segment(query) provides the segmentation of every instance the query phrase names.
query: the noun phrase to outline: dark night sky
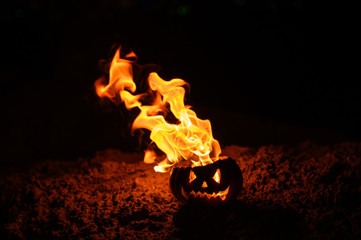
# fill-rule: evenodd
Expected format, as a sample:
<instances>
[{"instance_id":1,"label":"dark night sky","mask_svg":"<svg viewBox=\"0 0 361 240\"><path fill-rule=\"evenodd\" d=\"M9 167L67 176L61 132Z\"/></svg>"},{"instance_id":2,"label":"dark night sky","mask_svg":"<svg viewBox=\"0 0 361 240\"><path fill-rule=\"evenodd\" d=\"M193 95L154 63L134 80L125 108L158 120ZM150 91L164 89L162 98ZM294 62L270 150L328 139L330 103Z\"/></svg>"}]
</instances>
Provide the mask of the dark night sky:
<instances>
[{"instance_id":1,"label":"dark night sky","mask_svg":"<svg viewBox=\"0 0 361 240\"><path fill-rule=\"evenodd\" d=\"M191 90L186 100L201 118L209 118L212 122L214 136L223 144L237 144L245 146L256 146L268 144L293 144L307 139L322 143L329 143L347 140L359 140L361 136L360 122L361 118L361 89L353 72L356 64L352 63L353 48L351 16L344 7L330 3L326 5L307 5L302 1L250 1L244 0L222 1L125 1L49 1L12 1L0 4L1 44L1 128L2 162L6 163L51 158L72 159L90 154L102 148L115 147L127 151L136 151L135 138L129 138L125 113L111 106L101 107L92 90L92 84L101 74L98 68L98 60L106 58L113 43L119 42L133 48L138 55L140 64L155 63L161 66L160 76L167 79L179 76L191 84Z\"/></svg>"}]
</instances>

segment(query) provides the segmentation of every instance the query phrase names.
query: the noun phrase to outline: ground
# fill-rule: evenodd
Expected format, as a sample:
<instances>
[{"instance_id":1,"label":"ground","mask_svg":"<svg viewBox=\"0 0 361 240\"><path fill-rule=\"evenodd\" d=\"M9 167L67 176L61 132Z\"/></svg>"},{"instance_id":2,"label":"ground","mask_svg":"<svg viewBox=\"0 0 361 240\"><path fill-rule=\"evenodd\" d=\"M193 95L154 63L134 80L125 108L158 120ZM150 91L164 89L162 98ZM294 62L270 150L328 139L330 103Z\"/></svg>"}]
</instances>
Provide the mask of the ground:
<instances>
[{"instance_id":1,"label":"ground","mask_svg":"<svg viewBox=\"0 0 361 240\"><path fill-rule=\"evenodd\" d=\"M52 239L57 238L84 239L361 239L361 143L353 142L322 146L309 142L305 142L296 146L267 146L256 148L230 146L223 148L223 153L236 160L242 170L244 181L243 190L237 201L225 206L215 207L205 207L179 204L169 191L169 173L154 173L153 166L142 163L142 153L123 153L118 150L110 149L99 151L91 158L80 158L75 161L49 160L45 162L34 163L21 170L17 168L9 169L0 177L2 226L1 233L5 238L16 239Z\"/></svg>"}]
</instances>

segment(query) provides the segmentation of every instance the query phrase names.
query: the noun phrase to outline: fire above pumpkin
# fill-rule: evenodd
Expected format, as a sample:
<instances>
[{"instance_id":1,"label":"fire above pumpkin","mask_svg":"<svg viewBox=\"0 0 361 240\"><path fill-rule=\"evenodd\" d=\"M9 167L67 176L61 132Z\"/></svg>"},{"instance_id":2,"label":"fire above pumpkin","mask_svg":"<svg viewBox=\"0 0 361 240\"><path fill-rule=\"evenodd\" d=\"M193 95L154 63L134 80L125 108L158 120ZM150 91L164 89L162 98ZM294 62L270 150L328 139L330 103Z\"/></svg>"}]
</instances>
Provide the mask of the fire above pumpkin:
<instances>
[{"instance_id":1,"label":"fire above pumpkin","mask_svg":"<svg viewBox=\"0 0 361 240\"><path fill-rule=\"evenodd\" d=\"M137 56L133 51L124 55L121 47L116 52L111 63L109 73L109 81L106 85L103 78L99 78L95 83L97 94L101 97L106 97L114 101L119 97L124 103L127 109L140 108L140 113L134 121L132 127L132 131L141 128L151 130L150 138L157 146L161 150L166 154L166 158L155 167L155 171L165 172L176 163L182 160L191 160L194 166L201 166L209 164L218 159L221 151L218 141L213 138L210 121L197 118L196 113L188 106L184 104L185 91L184 86L188 84L183 79L173 79L169 81L165 81L155 72L151 72L147 79L153 100L149 106L144 103L144 99L148 97L149 92L133 95L137 88L136 84L133 80L133 64L135 64ZM147 149L144 160L147 163L153 163L157 157L154 151ZM166 121L166 117L170 111L179 122L173 124Z\"/></svg>"},{"instance_id":2,"label":"fire above pumpkin","mask_svg":"<svg viewBox=\"0 0 361 240\"><path fill-rule=\"evenodd\" d=\"M181 181L179 177L171 177L171 187L176 183L181 183L182 188L172 187L173 194L183 202L192 199L208 199L227 200L235 197L237 192L236 188L242 185L238 175L234 184L227 180L232 175L229 166L239 168L234 161L230 165L229 161L218 161L221 151L219 143L213 136L210 121L199 119L191 107L184 104L185 90L184 86L189 84L183 80L178 78L167 81L163 80L156 72L151 72L147 77L149 91L139 94L135 94L137 87L133 77L133 68L138 56L132 51L126 55L119 46L111 62L108 81L104 78L99 78L95 83L96 91L99 97L106 97L115 102L123 101L128 111L136 107L141 111L132 124L132 132L137 129L147 129L151 132L150 137L157 147L167 155L154 169L158 172L166 172L177 163L184 160L190 160L194 169L185 170L189 175L189 183L184 183L184 176ZM154 163L158 156L154 150L146 150L144 158L145 163ZM176 119L175 123L166 120L170 114ZM172 174L184 172L182 168L175 168ZM213 171L212 165L220 166ZM201 178L205 179L202 183L198 183ZM206 166L205 170L201 170L202 166ZM212 182L207 178L213 177ZM208 174L206 169L211 169ZM208 176L211 172L214 176Z\"/></svg>"}]
</instances>

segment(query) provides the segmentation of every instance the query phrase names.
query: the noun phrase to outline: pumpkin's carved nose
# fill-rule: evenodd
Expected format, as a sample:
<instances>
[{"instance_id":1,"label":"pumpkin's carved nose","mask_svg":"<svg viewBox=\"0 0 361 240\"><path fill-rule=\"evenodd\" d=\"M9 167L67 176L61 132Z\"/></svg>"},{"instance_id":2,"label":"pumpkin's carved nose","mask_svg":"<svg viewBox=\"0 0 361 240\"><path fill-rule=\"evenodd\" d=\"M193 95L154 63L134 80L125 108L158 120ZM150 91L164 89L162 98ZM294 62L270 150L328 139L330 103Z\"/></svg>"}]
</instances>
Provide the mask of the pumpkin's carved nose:
<instances>
[{"instance_id":1,"label":"pumpkin's carved nose","mask_svg":"<svg viewBox=\"0 0 361 240\"><path fill-rule=\"evenodd\" d=\"M208 186L206 182L204 181L201 187L203 188L207 188Z\"/></svg>"}]
</instances>

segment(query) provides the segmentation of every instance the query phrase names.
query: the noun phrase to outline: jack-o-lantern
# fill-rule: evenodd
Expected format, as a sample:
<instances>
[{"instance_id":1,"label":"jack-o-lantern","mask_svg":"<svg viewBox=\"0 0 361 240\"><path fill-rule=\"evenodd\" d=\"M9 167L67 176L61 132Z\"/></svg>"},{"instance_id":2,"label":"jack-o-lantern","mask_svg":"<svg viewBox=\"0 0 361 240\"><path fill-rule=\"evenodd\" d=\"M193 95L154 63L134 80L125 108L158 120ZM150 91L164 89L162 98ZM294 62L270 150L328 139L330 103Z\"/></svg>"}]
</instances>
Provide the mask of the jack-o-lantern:
<instances>
[{"instance_id":1,"label":"jack-o-lantern","mask_svg":"<svg viewBox=\"0 0 361 240\"><path fill-rule=\"evenodd\" d=\"M177 167L173 169L170 179L170 184L171 190L174 196L183 203L192 202L209 204L213 205L214 204L218 205L236 199L242 189L243 181L241 170L234 160L230 158L226 158L204 166L181 168Z\"/></svg>"}]
</instances>

